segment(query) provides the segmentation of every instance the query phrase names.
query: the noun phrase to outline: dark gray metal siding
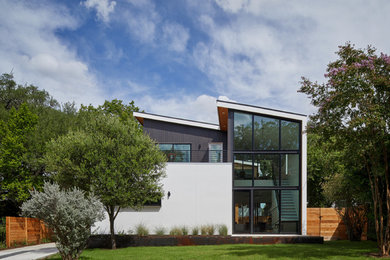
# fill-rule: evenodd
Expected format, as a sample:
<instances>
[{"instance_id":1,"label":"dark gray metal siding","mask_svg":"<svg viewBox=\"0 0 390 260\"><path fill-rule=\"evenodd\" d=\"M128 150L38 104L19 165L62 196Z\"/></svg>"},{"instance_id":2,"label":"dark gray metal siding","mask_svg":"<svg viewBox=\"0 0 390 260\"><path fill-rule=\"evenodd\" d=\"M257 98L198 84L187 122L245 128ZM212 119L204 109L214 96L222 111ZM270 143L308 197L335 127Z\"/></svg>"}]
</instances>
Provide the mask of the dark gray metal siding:
<instances>
[{"instance_id":1,"label":"dark gray metal siding","mask_svg":"<svg viewBox=\"0 0 390 260\"><path fill-rule=\"evenodd\" d=\"M148 119L144 118L144 132L148 134L153 139L158 143L182 143L191 144L192 156L193 159L192 162L200 162L206 160L205 158L208 156L208 144L212 142L223 142L223 150L226 151L227 149L227 137L226 132L198 127L177 124L153 120ZM223 160L226 162L226 152L224 152Z\"/></svg>"}]
</instances>

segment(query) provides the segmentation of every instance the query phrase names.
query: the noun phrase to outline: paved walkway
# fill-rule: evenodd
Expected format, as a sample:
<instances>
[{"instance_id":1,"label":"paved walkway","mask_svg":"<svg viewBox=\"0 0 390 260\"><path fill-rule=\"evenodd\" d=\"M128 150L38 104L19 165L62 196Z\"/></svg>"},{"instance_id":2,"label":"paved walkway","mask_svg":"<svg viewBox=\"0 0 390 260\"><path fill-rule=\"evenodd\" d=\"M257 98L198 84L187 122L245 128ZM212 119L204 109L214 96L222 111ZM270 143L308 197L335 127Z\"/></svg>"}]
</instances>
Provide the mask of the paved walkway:
<instances>
[{"instance_id":1,"label":"paved walkway","mask_svg":"<svg viewBox=\"0 0 390 260\"><path fill-rule=\"evenodd\" d=\"M4 250L0 250L0 259L9 260L27 260L38 259L43 258L49 256L58 252L57 247L56 249L55 243L45 243L47 244L43 244L18 248Z\"/></svg>"}]
</instances>

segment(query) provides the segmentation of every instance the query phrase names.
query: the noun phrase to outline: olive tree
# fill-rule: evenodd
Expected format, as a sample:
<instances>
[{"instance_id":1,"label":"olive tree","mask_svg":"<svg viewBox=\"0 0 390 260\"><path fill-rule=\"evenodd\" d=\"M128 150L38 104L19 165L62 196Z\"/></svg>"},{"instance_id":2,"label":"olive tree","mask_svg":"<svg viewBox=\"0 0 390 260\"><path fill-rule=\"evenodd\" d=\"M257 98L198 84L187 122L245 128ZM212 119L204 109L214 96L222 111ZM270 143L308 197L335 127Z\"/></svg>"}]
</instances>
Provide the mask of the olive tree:
<instances>
[{"instance_id":1,"label":"olive tree","mask_svg":"<svg viewBox=\"0 0 390 260\"><path fill-rule=\"evenodd\" d=\"M103 219L104 215L103 205L94 195L86 195L85 192L77 188L73 188L68 190L61 190L58 184L51 184L46 182L43 188L43 192L32 191L30 199L22 204L22 215L38 218L44 221L56 235L56 245L61 255L62 259L69 260L78 259L82 251L86 247L90 232L91 226L97 221Z\"/></svg>"},{"instance_id":2,"label":"olive tree","mask_svg":"<svg viewBox=\"0 0 390 260\"><path fill-rule=\"evenodd\" d=\"M309 79L303 78L300 91L308 95L312 103L318 110L311 118L313 125L313 131L319 134L324 138L335 138L334 149L345 149L348 153L348 160L354 160L359 169L363 169L370 184L372 197L376 231L379 250L381 255L385 256L389 255L390 247L390 192L389 152L390 148L390 56L383 54L377 55L375 49L369 46L365 49L356 49L352 44L348 43L344 46L340 46L337 60L329 64L325 75L326 83L311 82Z\"/></svg>"},{"instance_id":3,"label":"olive tree","mask_svg":"<svg viewBox=\"0 0 390 260\"><path fill-rule=\"evenodd\" d=\"M161 198L162 192L161 178L165 176L165 167L166 157L161 153L156 145L142 130L138 124L132 119L125 120L117 116L94 111L82 112L82 122L79 130L71 131L66 135L62 136L48 144L48 151L45 157L47 169L51 173L54 180L64 187L76 186L86 191L93 191L104 205L109 218L112 249L116 248L114 225L115 219L122 208L127 207L139 210L146 202L155 201Z\"/></svg>"}]
</instances>

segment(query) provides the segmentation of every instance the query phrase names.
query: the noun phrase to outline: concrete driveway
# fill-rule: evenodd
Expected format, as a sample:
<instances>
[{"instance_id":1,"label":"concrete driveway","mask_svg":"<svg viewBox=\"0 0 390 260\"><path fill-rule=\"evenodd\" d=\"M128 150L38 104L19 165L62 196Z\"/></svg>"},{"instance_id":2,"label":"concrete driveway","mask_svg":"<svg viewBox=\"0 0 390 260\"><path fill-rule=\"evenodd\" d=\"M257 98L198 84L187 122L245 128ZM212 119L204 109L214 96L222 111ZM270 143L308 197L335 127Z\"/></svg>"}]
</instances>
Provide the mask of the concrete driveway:
<instances>
[{"instance_id":1,"label":"concrete driveway","mask_svg":"<svg viewBox=\"0 0 390 260\"><path fill-rule=\"evenodd\" d=\"M58 252L57 247L56 249L55 243L45 243L47 244L43 244L18 248L2 250L0 252L0 259L4 259L9 260L7 259L20 260L25 260L40 259L49 256Z\"/></svg>"}]
</instances>

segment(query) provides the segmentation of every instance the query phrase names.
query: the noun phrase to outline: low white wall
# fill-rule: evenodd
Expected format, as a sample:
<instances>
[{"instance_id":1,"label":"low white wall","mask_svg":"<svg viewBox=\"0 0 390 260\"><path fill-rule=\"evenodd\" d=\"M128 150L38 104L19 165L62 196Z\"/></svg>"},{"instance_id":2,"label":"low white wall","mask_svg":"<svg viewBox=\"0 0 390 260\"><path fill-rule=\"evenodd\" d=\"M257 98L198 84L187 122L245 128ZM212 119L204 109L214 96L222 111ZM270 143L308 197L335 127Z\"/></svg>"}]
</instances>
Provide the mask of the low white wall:
<instances>
[{"instance_id":1,"label":"low white wall","mask_svg":"<svg viewBox=\"0 0 390 260\"><path fill-rule=\"evenodd\" d=\"M228 234L232 233L232 163L167 163L167 177L162 181L164 188L165 195L162 201L161 207L146 207L138 212L131 209L123 209L118 215L115 221L115 225L116 233L123 231L134 230L136 225L141 223L147 226L150 232L153 233L156 227L164 227L168 233L171 227L185 225L190 229L194 226L210 224L225 224L228 228ZM108 216L104 221L95 223L95 227L91 230L96 230L96 233L109 233L109 225ZM170 198L167 197L168 190L171 194Z\"/></svg>"}]
</instances>

